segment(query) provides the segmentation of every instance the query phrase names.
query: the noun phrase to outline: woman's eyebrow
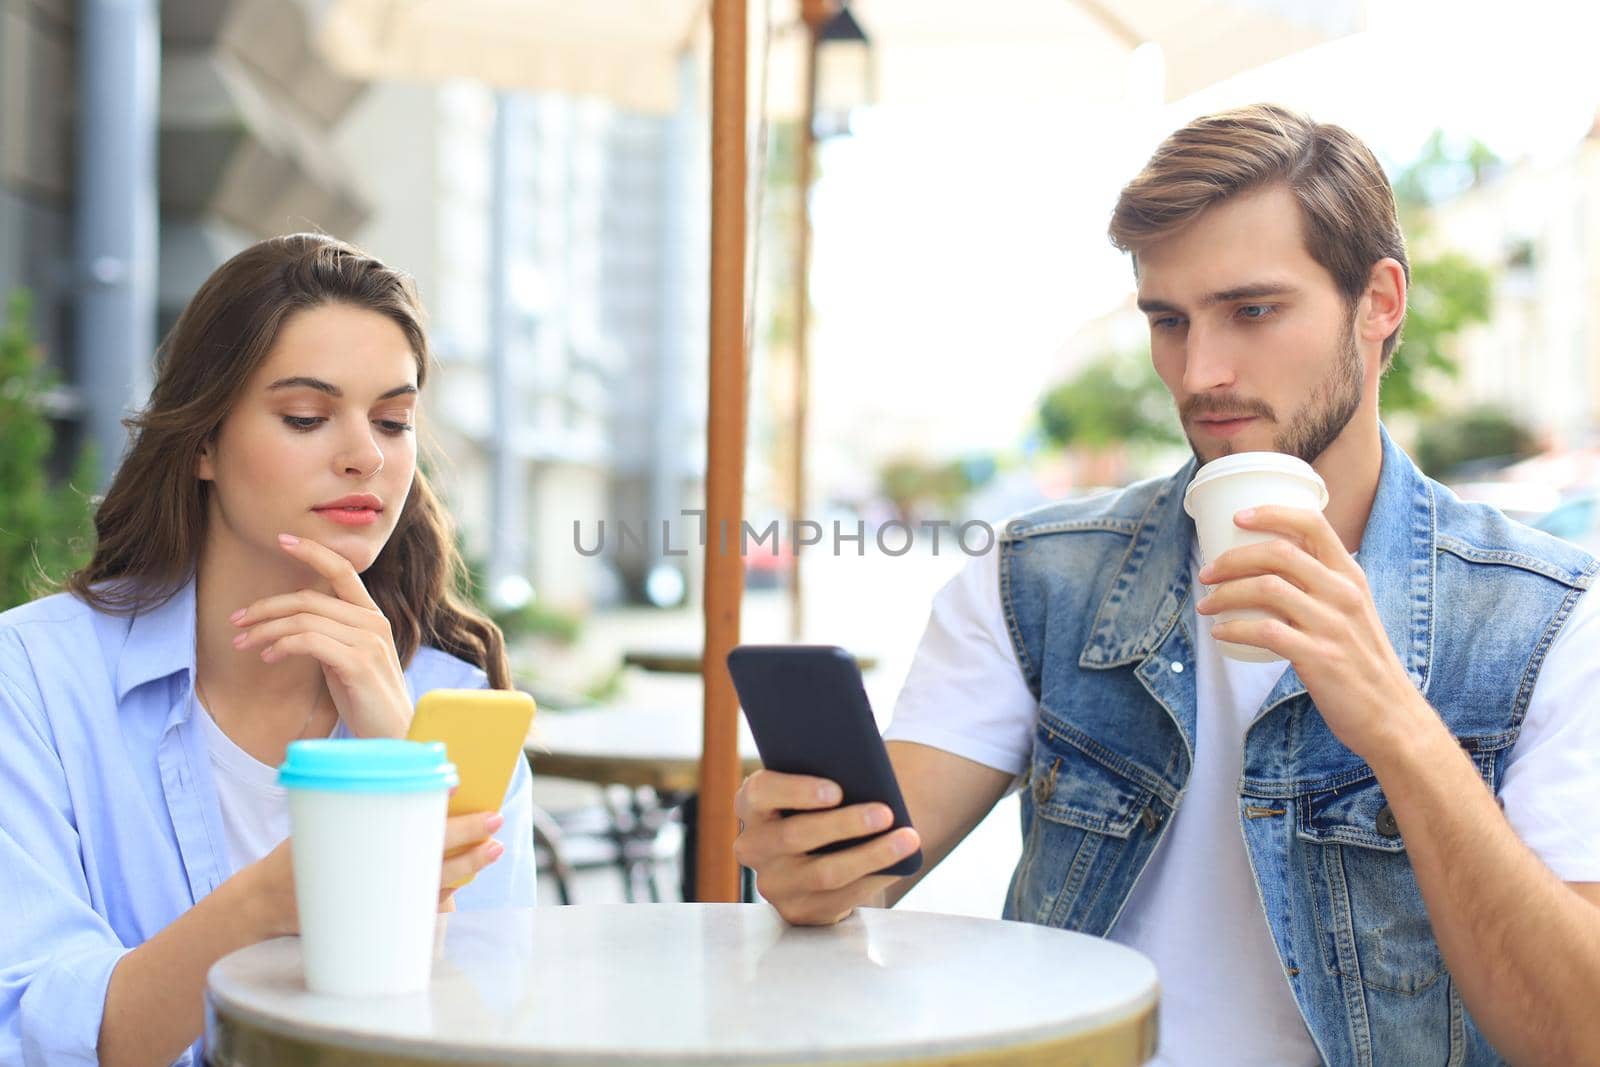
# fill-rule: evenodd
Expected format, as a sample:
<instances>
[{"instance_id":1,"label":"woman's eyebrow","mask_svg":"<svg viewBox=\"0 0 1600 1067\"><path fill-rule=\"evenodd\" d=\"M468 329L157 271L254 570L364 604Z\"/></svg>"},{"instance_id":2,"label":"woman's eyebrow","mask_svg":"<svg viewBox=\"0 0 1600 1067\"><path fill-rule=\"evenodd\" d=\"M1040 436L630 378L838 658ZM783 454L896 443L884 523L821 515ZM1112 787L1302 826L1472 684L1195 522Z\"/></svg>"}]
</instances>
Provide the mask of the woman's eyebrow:
<instances>
[{"instance_id":1,"label":"woman's eyebrow","mask_svg":"<svg viewBox=\"0 0 1600 1067\"><path fill-rule=\"evenodd\" d=\"M269 392L293 388L309 388L337 398L342 397L343 393L339 387L321 379L305 376L294 376L276 380L266 388Z\"/></svg>"},{"instance_id":2,"label":"woman's eyebrow","mask_svg":"<svg viewBox=\"0 0 1600 1067\"><path fill-rule=\"evenodd\" d=\"M307 376L292 376L275 381L267 387L268 392L293 388L310 388L335 398L342 398L344 394L341 388L324 380ZM388 390L376 399L380 401L404 395L413 395L418 393L417 385L407 383Z\"/></svg>"}]
</instances>

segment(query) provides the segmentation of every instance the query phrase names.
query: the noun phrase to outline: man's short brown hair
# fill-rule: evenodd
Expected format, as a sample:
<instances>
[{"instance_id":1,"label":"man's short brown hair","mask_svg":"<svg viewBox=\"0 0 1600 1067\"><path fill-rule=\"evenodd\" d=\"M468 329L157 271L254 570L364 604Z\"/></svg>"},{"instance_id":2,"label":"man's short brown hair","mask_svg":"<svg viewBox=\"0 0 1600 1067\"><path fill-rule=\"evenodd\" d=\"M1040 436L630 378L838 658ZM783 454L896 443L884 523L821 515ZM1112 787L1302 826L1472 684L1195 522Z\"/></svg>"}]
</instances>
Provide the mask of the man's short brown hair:
<instances>
[{"instance_id":1,"label":"man's short brown hair","mask_svg":"<svg viewBox=\"0 0 1600 1067\"><path fill-rule=\"evenodd\" d=\"M1138 249L1183 227L1208 207L1237 194L1282 182L1300 203L1308 253L1331 274L1351 308L1366 289L1372 265L1386 257L1399 261L1409 283L1409 265L1390 184L1369 147L1340 126L1313 122L1307 116L1276 105L1257 104L1196 119L1167 137L1138 175L1121 191L1108 232L1114 246L1137 257ZM1383 343L1382 358L1386 367L1400 338L1399 326Z\"/></svg>"}]
</instances>

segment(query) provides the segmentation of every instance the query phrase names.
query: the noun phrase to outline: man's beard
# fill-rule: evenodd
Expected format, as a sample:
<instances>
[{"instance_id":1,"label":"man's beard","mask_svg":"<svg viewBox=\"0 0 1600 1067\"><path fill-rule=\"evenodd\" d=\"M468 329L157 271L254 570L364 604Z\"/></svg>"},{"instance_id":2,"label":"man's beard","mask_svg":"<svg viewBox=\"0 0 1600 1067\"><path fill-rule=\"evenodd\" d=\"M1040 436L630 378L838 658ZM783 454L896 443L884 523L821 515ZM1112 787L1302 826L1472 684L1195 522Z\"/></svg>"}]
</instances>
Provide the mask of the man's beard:
<instances>
[{"instance_id":1,"label":"man's beard","mask_svg":"<svg viewBox=\"0 0 1600 1067\"><path fill-rule=\"evenodd\" d=\"M1274 438L1273 450L1294 456L1310 464L1314 463L1340 435L1361 406L1364 366L1354 338L1353 323L1347 321L1334 363L1307 400ZM1270 406L1260 401L1242 401L1221 397L1193 397L1185 407L1182 418L1186 425L1194 415L1215 413L1257 416L1274 423L1278 421ZM1196 445L1192 435L1187 435L1192 450L1201 466L1207 461ZM1217 457L1233 454L1234 448L1230 442L1223 442Z\"/></svg>"}]
</instances>

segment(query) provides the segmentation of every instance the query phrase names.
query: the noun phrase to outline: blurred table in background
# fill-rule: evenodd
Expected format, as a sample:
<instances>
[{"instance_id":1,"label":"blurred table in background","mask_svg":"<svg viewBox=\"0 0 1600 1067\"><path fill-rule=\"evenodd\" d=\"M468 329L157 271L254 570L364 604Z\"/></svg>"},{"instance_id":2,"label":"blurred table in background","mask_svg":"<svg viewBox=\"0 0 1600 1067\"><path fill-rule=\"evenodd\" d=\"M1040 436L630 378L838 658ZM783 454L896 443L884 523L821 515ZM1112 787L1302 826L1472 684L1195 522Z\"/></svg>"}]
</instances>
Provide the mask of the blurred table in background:
<instances>
[{"instance_id":1,"label":"blurred table in background","mask_svg":"<svg viewBox=\"0 0 1600 1067\"><path fill-rule=\"evenodd\" d=\"M662 897L655 877L656 841L676 812L684 828L681 893L686 901L695 896L694 862L696 820L703 724L699 708L604 707L540 714L524 751L535 775L584 781L607 787L608 835L616 847L616 861L629 901L643 897L657 903ZM564 854L561 830L545 826L542 831L552 855L553 873L563 902L570 902L567 876L561 870ZM740 753L744 775L762 766L746 725L740 721ZM753 897L753 889L746 885L746 898Z\"/></svg>"},{"instance_id":2,"label":"blurred table in background","mask_svg":"<svg viewBox=\"0 0 1600 1067\"><path fill-rule=\"evenodd\" d=\"M692 792L698 789L704 719L699 708L668 708L604 707L540 714L525 750L534 773L592 782L650 788L660 792ZM741 722L739 747L745 774L760 768L759 756L746 726Z\"/></svg>"}]
</instances>

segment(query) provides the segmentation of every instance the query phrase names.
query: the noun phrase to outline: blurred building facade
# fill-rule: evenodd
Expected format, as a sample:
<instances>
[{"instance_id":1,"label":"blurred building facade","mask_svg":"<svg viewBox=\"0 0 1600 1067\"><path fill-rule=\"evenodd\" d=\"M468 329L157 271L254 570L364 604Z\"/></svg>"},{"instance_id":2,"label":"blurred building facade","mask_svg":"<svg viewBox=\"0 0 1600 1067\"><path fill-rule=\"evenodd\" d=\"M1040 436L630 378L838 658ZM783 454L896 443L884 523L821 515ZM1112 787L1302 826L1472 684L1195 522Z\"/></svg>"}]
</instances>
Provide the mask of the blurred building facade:
<instances>
[{"instance_id":1,"label":"blurred building facade","mask_svg":"<svg viewBox=\"0 0 1600 1067\"><path fill-rule=\"evenodd\" d=\"M475 84L430 85L375 84L339 127L340 148L357 167L375 210L355 237L377 255L414 273L428 309L441 372L427 406L444 484L470 556L486 563L495 551L495 521L509 526L509 550L500 565L526 577L543 603L571 610L642 592L650 569L664 563L660 523L700 497L705 417L706 212L699 123L620 112L603 102L551 95L499 94ZM498 441L493 422L494 266L492 227L503 227L510 426ZM504 107L507 193L495 218L493 139L497 107ZM511 453L511 508L496 507L495 457L502 446ZM607 527L605 552L590 558L575 549L574 523L581 523L584 547L593 548L602 519ZM651 536L622 543L618 524ZM689 572L694 554L669 562ZM672 548L683 548L682 530L675 530Z\"/></svg>"},{"instance_id":2,"label":"blurred building facade","mask_svg":"<svg viewBox=\"0 0 1600 1067\"><path fill-rule=\"evenodd\" d=\"M1443 400L1446 407L1492 405L1504 409L1561 448L1591 443L1600 428L1600 119L1586 136L1558 158L1519 162L1430 211L1430 239L1462 252L1493 271L1495 278L1490 322L1464 331L1456 341L1461 373Z\"/></svg>"},{"instance_id":3,"label":"blurred building facade","mask_svg":"<svg viewBox=\"0 0 1600 1067\"><path fill-rule=\"evenodd\" d=\"M0 295L25 287L33 295L38 338L60 367L69 331L72 182L72 116L75 43L71 0L0 0Z\"/></svg>"},{"instance_id":4,"label":"blurred building facade","mask_svg":"<svg viewBox=\"0 0 1600 1067\"><path fill-rule=\"evenodd\" d=\"M157 139L160 213L156 330L140 347L150 352L203 279L220 263L255 239L276 233L317 228L338 234L359 226L367 207L332 150L329 129L365 88L332 72L313 48L304 6L269 0L165 0L159 6L161 68ZM0 0L0 295L23 288L32 294L37 338L66 385L57 403L64 455L76 449L82 406L76 386L93 378L100 352L74 353L74 308L86 280L76 275L74 221L83 204L74 157L80 14L72 0ZM100 442L103 452L116 455L121 442Z\"/></svg>"},{"instance_id":5,"label":"blurred building facade","mask_svg":"<svg viewBox=\"0 0 1600 1067\"><path fill-rule=\"evenodd\" d=\"M696 588L696 554L665 560L658 526L700 497L705 416L706 156L699 122L626 114L599 102L514 95L506 99L509 191L503 221L509 294L504 345L512 382L508 449L514 461L511 561L548 603L576 608L641 590L650 569L668 561ZM442 454L441 477L474 556L487 557L492 530L490 327L491 140L496 97L481 86L370 85L341 75L319 54L307 5L276 0L164 0L158 6L160 30L158 145L159 241L155 330L137 349L151 353L202 280L228 257L260 237L309 229L353 239L418 276L444 370L430 399ZM53 399L63 471L88 431L80 384L95 380L97 353L74 353L74 312L84 280L76 276L74 224L84 200L73 168L81 8L70 0L0 0L0 296L20 288L31 292L37 337L65 385ZM607 551L588 559L573 549L575 520L591 545L600 520L607 520ZM619 544L618 523L656 534ZM120 440L100 443L103 453L120 454Z\"/></svg>"}]
</instances>

